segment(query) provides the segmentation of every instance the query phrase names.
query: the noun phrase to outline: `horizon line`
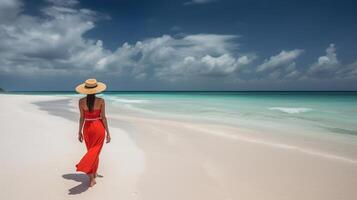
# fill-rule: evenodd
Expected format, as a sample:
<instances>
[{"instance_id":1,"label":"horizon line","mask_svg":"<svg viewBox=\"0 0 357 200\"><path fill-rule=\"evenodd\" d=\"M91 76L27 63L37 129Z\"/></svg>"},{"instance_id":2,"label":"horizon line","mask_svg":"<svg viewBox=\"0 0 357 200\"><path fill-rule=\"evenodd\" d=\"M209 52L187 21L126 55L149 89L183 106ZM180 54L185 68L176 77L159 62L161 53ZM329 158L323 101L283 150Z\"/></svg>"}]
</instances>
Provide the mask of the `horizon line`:
<instances>
[{"instance_id":1,"label":"horizon line","mask_svg":"<svg viewBox=\"0 0 357 200\"><path fill-rule=\"evenodd\" d=\"M100 93L122 92L357 92L357 90L109 90L111 91L106 91ZM10 91L6 90L1 92L0 93L13 93L26 92L44 92L42 93L51 92L68 92L77 93L76 91L72 90L14 90Z\"/></svg>"}]
</instances>

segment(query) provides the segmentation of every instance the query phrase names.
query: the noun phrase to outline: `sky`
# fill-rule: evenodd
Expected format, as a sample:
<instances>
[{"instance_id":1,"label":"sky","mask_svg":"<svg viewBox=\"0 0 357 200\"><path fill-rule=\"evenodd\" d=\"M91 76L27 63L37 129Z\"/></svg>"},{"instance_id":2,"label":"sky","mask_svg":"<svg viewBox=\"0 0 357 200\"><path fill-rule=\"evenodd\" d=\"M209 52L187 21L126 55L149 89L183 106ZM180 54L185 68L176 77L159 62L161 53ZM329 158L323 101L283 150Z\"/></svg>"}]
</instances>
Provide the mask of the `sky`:
<instances>
[{"instance_id":1,"label":"sky","mask_svg":"<svg viewBox=\"0 0 357 200\"><path fill-rule=\"evenodd\" d=\"M0 0L0 87L10 91L71 91L87 78L94 78L107 84L109 90L132 91L183 90L218 91L305 90L357 90L357 2L352 0L227 0L103 0L99 1L89 0Z\"/></svg>"}]
</instances>

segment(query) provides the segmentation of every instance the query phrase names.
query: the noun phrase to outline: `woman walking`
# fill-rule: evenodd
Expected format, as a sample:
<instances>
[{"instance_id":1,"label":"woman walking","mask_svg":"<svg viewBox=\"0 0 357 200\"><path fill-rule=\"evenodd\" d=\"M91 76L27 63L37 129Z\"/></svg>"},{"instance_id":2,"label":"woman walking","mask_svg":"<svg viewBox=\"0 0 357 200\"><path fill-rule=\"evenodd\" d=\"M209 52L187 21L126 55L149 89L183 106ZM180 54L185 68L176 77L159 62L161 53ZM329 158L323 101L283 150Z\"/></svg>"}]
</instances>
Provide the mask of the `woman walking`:
<instances>
[{"instance_id":1,"label":"woman walking","mask_svg":"<svg viewBox=\"0 0 357 200\"><path fill-rule=\"evenodd\" d=\"M104 99L96 97L95 94L103 91L106 89L106 85L101 82L97 82L96 79L87 79L84 83L77 86L76 89L77 93L86 94L86 97L81 98L79 101L80 118L79 123L79 127L78 138L81 143L84 139L87 150L87 152L76 166L76 171L80 171L85 173L90 177L89 188L96 184L95 177L96 179L99 160L99 155L101 151L104 141L106 136L106 143L109 143L111 139L107 123L105 112L105 103ZM105 132L107 133L105 137Z\"/></svg>"}]
</instances>

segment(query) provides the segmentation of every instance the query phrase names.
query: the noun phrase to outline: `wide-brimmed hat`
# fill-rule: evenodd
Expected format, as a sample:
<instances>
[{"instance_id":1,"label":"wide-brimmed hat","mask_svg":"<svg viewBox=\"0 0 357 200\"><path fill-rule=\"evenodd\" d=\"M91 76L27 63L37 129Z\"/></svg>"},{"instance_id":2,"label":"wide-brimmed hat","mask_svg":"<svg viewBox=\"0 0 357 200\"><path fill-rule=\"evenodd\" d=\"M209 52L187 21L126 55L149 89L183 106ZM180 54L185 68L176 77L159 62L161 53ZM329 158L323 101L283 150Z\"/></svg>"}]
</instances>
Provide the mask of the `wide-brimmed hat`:
<instances>
[{"instance_id":1,"label":"wide-brimmed hat","mask_svg":"<svg viewBox=\"0 0 357 200\"><path fill-rule=\"evenodd\" d=\"M97 80L95 79L87 79L85 82L77 86L76 89L77 92L83 94L92 94L99 93L105 90L106 89L106 85L105 84L101 82L97 82Z\"/></svg>"}]
</instances>

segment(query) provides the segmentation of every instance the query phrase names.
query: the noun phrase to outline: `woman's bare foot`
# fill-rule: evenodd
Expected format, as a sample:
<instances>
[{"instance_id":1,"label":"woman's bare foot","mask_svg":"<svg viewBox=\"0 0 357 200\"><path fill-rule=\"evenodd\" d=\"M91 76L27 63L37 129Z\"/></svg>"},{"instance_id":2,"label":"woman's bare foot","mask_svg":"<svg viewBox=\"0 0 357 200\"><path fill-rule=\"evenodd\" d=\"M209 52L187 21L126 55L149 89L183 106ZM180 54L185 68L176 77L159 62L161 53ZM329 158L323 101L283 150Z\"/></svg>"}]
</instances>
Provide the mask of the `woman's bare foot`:
<instances>
[{"instance_id":1,"label":"woman's bare foot","mask_svg":"<svg viewBox=\"0 0 357 200\"><path fill-rule=\"evenodd\" d=\"M95 179L95 175L93 174L89 174L89 181L90 179L89 183L89 187L91 187L95 185L96 183Z\"/></svg>"},{"instance_id":2,"label":"woman's bare foot","mask_svg":"<svg viewBox=\"0 0 357 200\"><path fill-rule=\"evenodd\" d=\"M92 179L90 182L89 187L91 187L95 185L96 183L95 179Z\"/></svg>"}]
</instances>

